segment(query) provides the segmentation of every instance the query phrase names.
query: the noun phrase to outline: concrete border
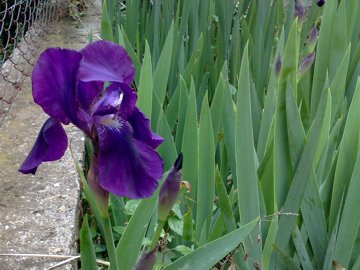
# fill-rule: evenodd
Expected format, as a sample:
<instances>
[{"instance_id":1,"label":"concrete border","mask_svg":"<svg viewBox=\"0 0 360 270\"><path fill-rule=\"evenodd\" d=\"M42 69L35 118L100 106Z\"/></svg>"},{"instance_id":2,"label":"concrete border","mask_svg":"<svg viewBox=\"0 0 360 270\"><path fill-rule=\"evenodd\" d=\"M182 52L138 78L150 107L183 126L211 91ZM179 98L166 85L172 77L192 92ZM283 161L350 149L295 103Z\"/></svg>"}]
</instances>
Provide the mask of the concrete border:
<instances>
[{"instance_id":1,"label":"concrete border","mask_svg":"<svg viewBox=\"0 0 360 270\"><path fill-rule=\"evenodd\" d=\"M34 104L31 92L31 83L29 79L25 79L21 90L17 96L0 130L0 253L7 253L22 254L27 253L65 255L77 255L78 215L80 191L79 181L68 149L61 160L41 165L36 175L23 175L17 172L19 166L30 150L43 123L47 117L40 107ZM78 49L82 48L86 43L90 30L95 31L99 25L101 0L95 5L90 7L87 16L83 18L82 24L78 25L74 21L64 18L51 25L50 33L40 47L42 50L48 47L64 47ZM0 256L1 270L40 269L46 269L60 261L51 259ZM74 150L77 160L81 161L83 149L83 134L72 126L66 126L65 128ZM73 268L70 264L56 269L76 269L76 263Z\"/></svg>"}]
</instances>

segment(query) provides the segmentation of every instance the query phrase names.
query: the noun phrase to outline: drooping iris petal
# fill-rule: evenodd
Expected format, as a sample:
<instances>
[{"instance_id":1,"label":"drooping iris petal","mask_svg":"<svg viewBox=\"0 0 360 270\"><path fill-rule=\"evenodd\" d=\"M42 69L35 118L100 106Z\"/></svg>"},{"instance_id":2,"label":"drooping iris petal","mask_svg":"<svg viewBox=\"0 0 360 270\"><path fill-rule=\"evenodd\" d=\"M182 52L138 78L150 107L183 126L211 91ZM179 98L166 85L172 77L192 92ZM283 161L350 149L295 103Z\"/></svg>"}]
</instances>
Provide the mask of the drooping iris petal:
<instances>
[{"instance_id":1,"label":"drooping iris petal","mask_svg":"<svg viewBox=\"0 0 360 270\"><path fill-rule=\"evenodd\" d=\"M157 148L164 140L164 138L163 138L157 134L153 132L151 132L152 136L152 144L154 148Z\"/></svg>"},{"instance_id":2,"label":"drooping iris petal","mask_svg":"<svg viewBox=\"0 0 360 270\"><path fill-rule=\"evenodd\" d=\"M134 75L134 68L130 59L124 48L109 41L97 41L86 46L81 52L83 56L79 69L79 80L86 82L92 81L111 82L120 82L128 84L132 82Z\"/></svg>"},{"instance_id":3,"label":"drooping iris petal","mask_svg":"<svg viewBox=\"0 0 360 270\"><path fill-rule=\"evenodd\" d=\"M158 184L158 180L162 177L163 165L160 156L156 153L152 147L142 142L132 138L131 129L126 122L120 120L116 125L112 126L96 125L99 142L98 164L99 174L99 180L100 186L118 196L125 196L131 198L141 198L151 196Z\"/></svg>"},{"instance_id":4,"label":"drooping iris petal","mask_svg":"<svg viewBox=\"0 0 360 270\"><path fill-rule=\"evenodd\" d=\"M68 143L66 134L60 122L50 117L44 124L41 129L33 147L31 151L25 160L20 167L19 171L25 174L29 174L30 173L35 174L37 168L42 162L58 160L63 156L67 148Z\"/></svg>"},{"instance_id":5,"label":"drooping iris petal","mask_svg":"<svg viewBox=\"0 0 360 270\"><path fill-rule=\"evenodd\" d=\"M163 142L163 138L156 134L151 131L150 126L150 122L148 118L137 108L135 108L132 115L130 119L128 119L128 120L131 125L133 129L133 134L134 138L143 142L151 146L151 147L155 148Z\"/></svg>"},{"instance_id":6,"label":"drooping iris petal","mask_svg":"<svg viewBox=\"0 0 360 270\"><path fill-rule=\"evenodd\" d=\"M40 56L33 69L32 76L32 91L35 103L39 104L46 113L52 117L65 124L67 124L76 116L77 106L75 99L76 78L76 74L80 61L82 57L81 54L73 50L57 48L50 48L43 52Z\"/></svg>"}]
</instances>

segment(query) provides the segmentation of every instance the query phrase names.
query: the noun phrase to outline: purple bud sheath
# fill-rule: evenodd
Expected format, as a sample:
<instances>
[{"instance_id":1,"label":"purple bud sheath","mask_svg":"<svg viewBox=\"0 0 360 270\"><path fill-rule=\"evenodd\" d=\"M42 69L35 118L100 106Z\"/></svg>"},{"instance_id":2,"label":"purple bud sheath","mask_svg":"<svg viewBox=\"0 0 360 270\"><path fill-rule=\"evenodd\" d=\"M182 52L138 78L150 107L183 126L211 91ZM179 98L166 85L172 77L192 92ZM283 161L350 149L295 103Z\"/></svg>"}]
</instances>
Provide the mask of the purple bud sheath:
<instances>
[{"instance_id":1,"label":"purple bud sheath","mask_svg":"<svg viewBox=\"0 0 360 270\"><path fill-rule=\"evenodd\" d=\"M321 7L325 4L325 0L318 0L317 3L318 6Z\"/></svg>"},{"instance_id":2,"label":"purple bud sheath","mask_svg":"<svg viewBox=\"0 0 360 270\"><path fill-rule=\"evenodd\" d=\"M307 12L307 8L301 3L301 0L295 0L295 7L294 16L298 17L300 21L304 21L306 17Z\"/></svg>"},{"instance_id":3,"label":"purple bud sheath","mask_svg":"<svg viewBox=\"0 0 360 270\"><path fill-rule=\"evenodd\" d=\"M318 30L315 24L311 29L309 36L309 44L314 44L316 42L318 35Z\"/></svg>"},{"instance_id":4,"label":"purple bud sheath","mask_svg":"<svg viewBox=\"0 0 360 270\"><path fill-rule=\"evenodd\" d=\"M162 221L166 221L169 214L172 208L176 201L177 196L180 190L182 169L183 155L180 153L178 157L170 171L167 177L160 190L158 202L158 218Z\"/></svg>"},{"instance_id":5,"label":"purple bud sheath","mask_svg":"<svg viewBox=\"0 0 360 270\"><path fill-rule=\"evenodd\" d=\"M134 267L133 266L132 270L152 270L156 262L156 257L157 245L153 250L149 251L147 251L145 250Z\"/></svg>"},{"instance_id":6,"label":"purple bud sheath","mask_svg":"<svg viewBox=\"0 0 360 270\"><path fill-rule=\"evenodd\" d=\"M19 169L23 173L35 173L40 163L61 159L67 147L67 136L61 124L66 125L72 123L86 134L97 148L96 157L88 177L91 188L98 198L106 199L109 191L118 196L123 196L134 199L150 197L158 186L158 180L163 176L163 163L155 148L164 141L161 137L151 131L149 119L136 107L137 95L130 86L134 76L135 71L130 58L123 47L108 41L97 41L88 45L80 51L57 48L50 48L42 53L34 66L32 74L32 91L34 100L50 117L43 126L32 150Z\"/></svg>"},{"instance_id":7,"label":"purple bud sheath","mask_svg":"<svg viewBox=\"0 0 360 270\"><path fill-rule=\"evenodd\" d=\"M315 59L315 51L304 58L301 62L299 66L298 72L301 77L309 68L310 68L313 63Z\"/></svg>"},{"instance_id":8,"label":"purple bud sheath","mask_svg":"<svg viewBox=\"0 0 360 270\"><path fill-rule=\"evenodd\" d=\"M277 60L276 59L275 70L275 74L277 78L279 77L281 69L282 63L280 54L279 53Z\"/></svg>"}]
</instances>

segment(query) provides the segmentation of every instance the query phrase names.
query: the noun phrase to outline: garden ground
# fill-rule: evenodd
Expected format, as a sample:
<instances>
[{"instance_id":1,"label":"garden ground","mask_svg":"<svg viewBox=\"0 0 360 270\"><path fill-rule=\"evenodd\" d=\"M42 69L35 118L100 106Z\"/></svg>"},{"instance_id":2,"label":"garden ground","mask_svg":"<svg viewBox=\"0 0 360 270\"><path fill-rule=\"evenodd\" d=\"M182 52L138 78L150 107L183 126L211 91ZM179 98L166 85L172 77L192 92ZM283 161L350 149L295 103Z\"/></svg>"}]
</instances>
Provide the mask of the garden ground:
<instances>
[{"instance_id":1,"label":"garden ground","mask_svg":"<svg viewBox=\"0 0 360 270\"><path fill-rule=\"evenodd\" d=\"M79 183L69 150L60 161L42 165L36 175L21 175L17 170L19 166L30 150L43 123L47 117L33 101L31 91L31 83L29 78L26 78L0 130L0 221L0 254L40 254L75 255L77 251L77 223L79 196ZM98 2L90 6L85 17L82 17L80 24L68 18L62 18L51 25L48 33L41 42L39 52L49 47L62 47L80 49L86 44L89 33L97 29L99 25L101 4ZM33 269L45 269L62 260L50 258L0 256L0 264L2 270ZM81 158L82 134L72 127L66 127L68 136L79 161ZM58 269L71 269L69 265Z\"/></svg>"}]
</instances>

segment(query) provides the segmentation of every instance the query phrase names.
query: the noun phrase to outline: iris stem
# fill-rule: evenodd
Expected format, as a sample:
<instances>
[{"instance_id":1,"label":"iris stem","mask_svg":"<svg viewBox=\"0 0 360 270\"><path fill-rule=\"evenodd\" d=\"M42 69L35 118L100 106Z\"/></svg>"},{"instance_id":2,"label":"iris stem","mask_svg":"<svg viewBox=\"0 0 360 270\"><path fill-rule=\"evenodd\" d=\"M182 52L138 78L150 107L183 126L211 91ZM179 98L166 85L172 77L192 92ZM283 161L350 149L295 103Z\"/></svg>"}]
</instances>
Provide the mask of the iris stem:
<instances>
[{"instance_id":1,"label":"iris stem","mask_svg":"<svg viewBox=\"0 0 360 270\"><path fill-rule=\"evenodd\" d=\"M89 203L95 217L95 218L99 224L98 225L101 231L102 229L103 231L103 227L101 215L100 211L97 206L96 201L91 191L86 179L84 172L76 160L73 153L71 142L70 145L70 152L78 174L80 178L82 184L82 188L85 194L86 198Z\"/></svg>"},{"instance_id":2,"label":"iris stem","mask_svg":"<svg viewBox=\"0 0 360 270\"><path fill-rule=\"evenodd\" d=\"M156 230L154 234L151 242L147 249L149 253L150 252L157 246L158 241L160 237L161 232L164 226L166 221L160 220L159 219L158 224Z\"/></svg>"},{"instance_id":3,"label":"iris stem","mask_svg":"<svg viewBox=\"0 0 360 270\"><path fill-rule=\"evenodd\" d=\"M119 270L119 267L117 258L115 250L114 240L112 230L111 224L110 220L109 215L101 217L103 218L104 232L104 236L107 248L110 264L110 269L113 270Z\"/></svg>"},{"instance_id":4,"label":"iris stem","mask_svg":"<svg viewBox=\"0 0 360 270\"><path fill-rule=\"evenodd\" d=\"M115 250L115 246L114 241L111 224L109 215L108 210L103 207L100 210L93 193L91 191L86 179L83 171L75 159L72 150L70 143L70 151L77 171L80 177L81 181L83 185L83 190L92 210L101 232L105 239L106 244L110 263L110 270L119 270L118 262Z\"/></svg>"}]
</instances>

